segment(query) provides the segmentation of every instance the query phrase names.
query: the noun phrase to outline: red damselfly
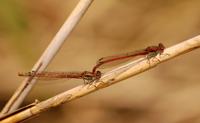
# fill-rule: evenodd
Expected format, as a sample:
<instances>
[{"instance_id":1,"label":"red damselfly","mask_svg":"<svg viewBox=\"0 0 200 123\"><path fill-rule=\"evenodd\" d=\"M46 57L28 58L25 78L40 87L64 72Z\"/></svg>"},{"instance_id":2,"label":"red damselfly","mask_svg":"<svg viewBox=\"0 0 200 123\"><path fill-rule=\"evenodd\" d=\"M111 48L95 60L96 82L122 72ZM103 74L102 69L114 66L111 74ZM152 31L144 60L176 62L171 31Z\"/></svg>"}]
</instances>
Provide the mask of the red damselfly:
<instances>
[{"instance_id":1,"label":"red damselfly","mask_svg":"<svg viewBox=\"0 0 200 123\"><path fill-rule=\"evenodd\" d=\"M49 79L47 80L51 79L49 80L54 79L72 79L70 78L79 79L83 79L85 83L89 83L99 79L101 76L101 72L99 71L97 71L94 73L88 71L78 72L46 72L48 71L39 72L31 71L33 72L22 73L18 73L18 76L29 77L31 77L41 79Z\"/></svg>"},{"instance_id":2,"label":"red damselfly","mask_svg":"<svg viewBox=\"0 0 200 123\"><path fill-rule=\"evenodd\" d=\"M161 43L159 43L158 46L150 46L144 49L139 50L131 52L118 55L109 56L100 58L97 62L97 63L93 68L92 73L95 73L97 70L98 69L103 67L106 66L106 65L111 63L111 64L115 62L116 61L121 61L131 58L142 55L147 55L148 59L149 58L156 56L157 54L161 54L164 50L165 48L163 44Z\"/></svg>"}]
</instances>

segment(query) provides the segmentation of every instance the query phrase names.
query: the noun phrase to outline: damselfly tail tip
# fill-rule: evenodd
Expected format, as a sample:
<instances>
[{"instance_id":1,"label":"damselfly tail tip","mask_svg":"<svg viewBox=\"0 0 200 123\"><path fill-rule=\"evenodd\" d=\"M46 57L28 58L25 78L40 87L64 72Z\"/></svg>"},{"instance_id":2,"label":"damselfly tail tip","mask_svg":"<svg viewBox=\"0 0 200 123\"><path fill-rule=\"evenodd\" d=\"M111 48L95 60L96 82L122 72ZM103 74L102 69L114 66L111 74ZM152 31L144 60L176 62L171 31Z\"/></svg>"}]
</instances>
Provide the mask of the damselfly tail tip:
<instances>
[{"instance_id":1,"label":"damselfly tail tip","mask_svg":"<svg viewBox=\"0 0 200 123\"><path fill-rule=\"evenodd\" d=\"M29 72L25 73L21 72L20 73L19 71L18 76L30 76L32 74Z\"/></svg>"},{"instance_id":2,"label":"damselfly tail tip","mask_svg":"<svg viewBox=\"0 0 200 123\"><path fill-rule=\"evenodd\" d=\"M24 76L24 73L20 72L18 72L18 76Z\"/></svg>"}]
</instances>

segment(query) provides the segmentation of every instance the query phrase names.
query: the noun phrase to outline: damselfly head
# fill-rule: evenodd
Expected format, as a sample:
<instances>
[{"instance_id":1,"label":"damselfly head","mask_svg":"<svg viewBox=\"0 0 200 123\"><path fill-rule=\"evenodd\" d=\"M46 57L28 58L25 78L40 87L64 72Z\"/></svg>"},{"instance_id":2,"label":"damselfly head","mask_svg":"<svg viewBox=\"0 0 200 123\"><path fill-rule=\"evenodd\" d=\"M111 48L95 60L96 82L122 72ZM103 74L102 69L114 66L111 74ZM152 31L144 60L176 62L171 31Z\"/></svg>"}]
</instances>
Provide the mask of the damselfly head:
<instances>
[{"instance_id":1,"label":"damselfly head","mask_svg":"<svg viewBox=\"0 0 200 123\"><path fill-rule=\"evenodd\" d=\"M160 44L158 45L160 50L162 51L166 48L165 47L162 43L158 43Z\"/></svg>"}]
</instances>

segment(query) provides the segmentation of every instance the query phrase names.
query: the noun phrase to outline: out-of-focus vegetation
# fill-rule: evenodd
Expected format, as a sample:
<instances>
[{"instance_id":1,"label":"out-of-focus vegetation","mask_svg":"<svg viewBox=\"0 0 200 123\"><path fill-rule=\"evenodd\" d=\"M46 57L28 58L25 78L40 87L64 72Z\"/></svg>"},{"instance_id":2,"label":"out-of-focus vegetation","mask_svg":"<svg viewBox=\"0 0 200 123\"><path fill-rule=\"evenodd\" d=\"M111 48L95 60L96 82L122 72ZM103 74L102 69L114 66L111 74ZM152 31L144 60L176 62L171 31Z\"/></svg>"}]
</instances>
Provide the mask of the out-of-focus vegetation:
<instances>
[{"instance_id":1,"label":"out-of-focus vegetation","mask_svg":"<svg viewBox=\"0 0 200 123\"><path fill-rule=\"evenodd\" d=\"M166 1L160 0L143 0L139 1L135 0L111 0L107 1L95 1L89 9L87 13L68 39L65 44L47 69L50 71L72 71L91 70L97 59L103 56L127 52L142 48L151 45L155 45L161 42L168 47L184 40L200 34L200 1L196 0L170 0ZM147 123L200 123L200 100L198 97L200 93L200 79L198 65L200 65L199 50L197 50L181 56L160 65L154 69L131 78L123 82L90 95L56 108L56 109L42 114L38 117L27 122L55 122L59 123L67 122L71 123L80 122L106 122ZM51 40L77 3L78 0L69 1L63 0L58 1L42 0L29 1L1 0L0 5L0 80L1 87L0 94L2 107L18 86L23 79L17 76L17 72L29 71L40 56ZM36 99L43 100L56 94L71 88L84 82L80 80L73 80L45 82L40 81L28 97L25 102L32 102Z\"/></svg>"}]
</instances>

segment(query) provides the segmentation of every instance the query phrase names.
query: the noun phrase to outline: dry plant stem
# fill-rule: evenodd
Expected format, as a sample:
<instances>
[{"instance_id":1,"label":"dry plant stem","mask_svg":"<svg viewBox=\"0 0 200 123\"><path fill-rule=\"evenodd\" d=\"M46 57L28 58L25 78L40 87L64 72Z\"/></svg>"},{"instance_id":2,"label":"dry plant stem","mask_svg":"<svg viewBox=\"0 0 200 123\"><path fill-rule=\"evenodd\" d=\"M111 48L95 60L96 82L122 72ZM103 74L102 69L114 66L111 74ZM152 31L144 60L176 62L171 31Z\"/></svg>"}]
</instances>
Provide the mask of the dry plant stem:
<instances>
[{"instance_id":1,"label":"dry plant stem","mask_svg":"<svg viewBox=\"0 0 200 123\"><path fill-rule=\"evenodd\" d=\"M100 80L91 84L85 85L81 85L65 92L60 94L40 103L36 104L36 105L17 114L11 117L5 119L0 122L3 123L18 122L27 119L36 115L50 108L57 106L61 104L83 96L90 93L111 85L137 74L138 74L158 65L158 64L168 60L177 56L195 49L200 47L200 36L198 36L193 38L176 45L166 49L165 50L162 55L157 55L156 58L151 58L150 61L148 59L144 60L141 61L136 64L132 65L124 65L124 68L123 66L118 69L118 68L109 73L104 75Z\"/></svg>"},{"instance_id":2,"label":"dry plant stem","mask_svg":"<svg viewBox=\"0 0 200 123\"><path fill-rule=\"evenodd\" d=\"M53 39L40 58L37 62L32 69L34 71L38 70L39 72L44 70L48 65L53 58L61 47L65 40L69 35L70 33L80 20L81 18L87 10L90 5L93 1L94 0L80 0L78 4L69 17L65 22ZM19 87L8 102L1 112L1 114L5 114L10 112L18 108L23 101L34 85L36 81L35 79L31 78L26 78Z\"/></svg>"}]
</instances>

